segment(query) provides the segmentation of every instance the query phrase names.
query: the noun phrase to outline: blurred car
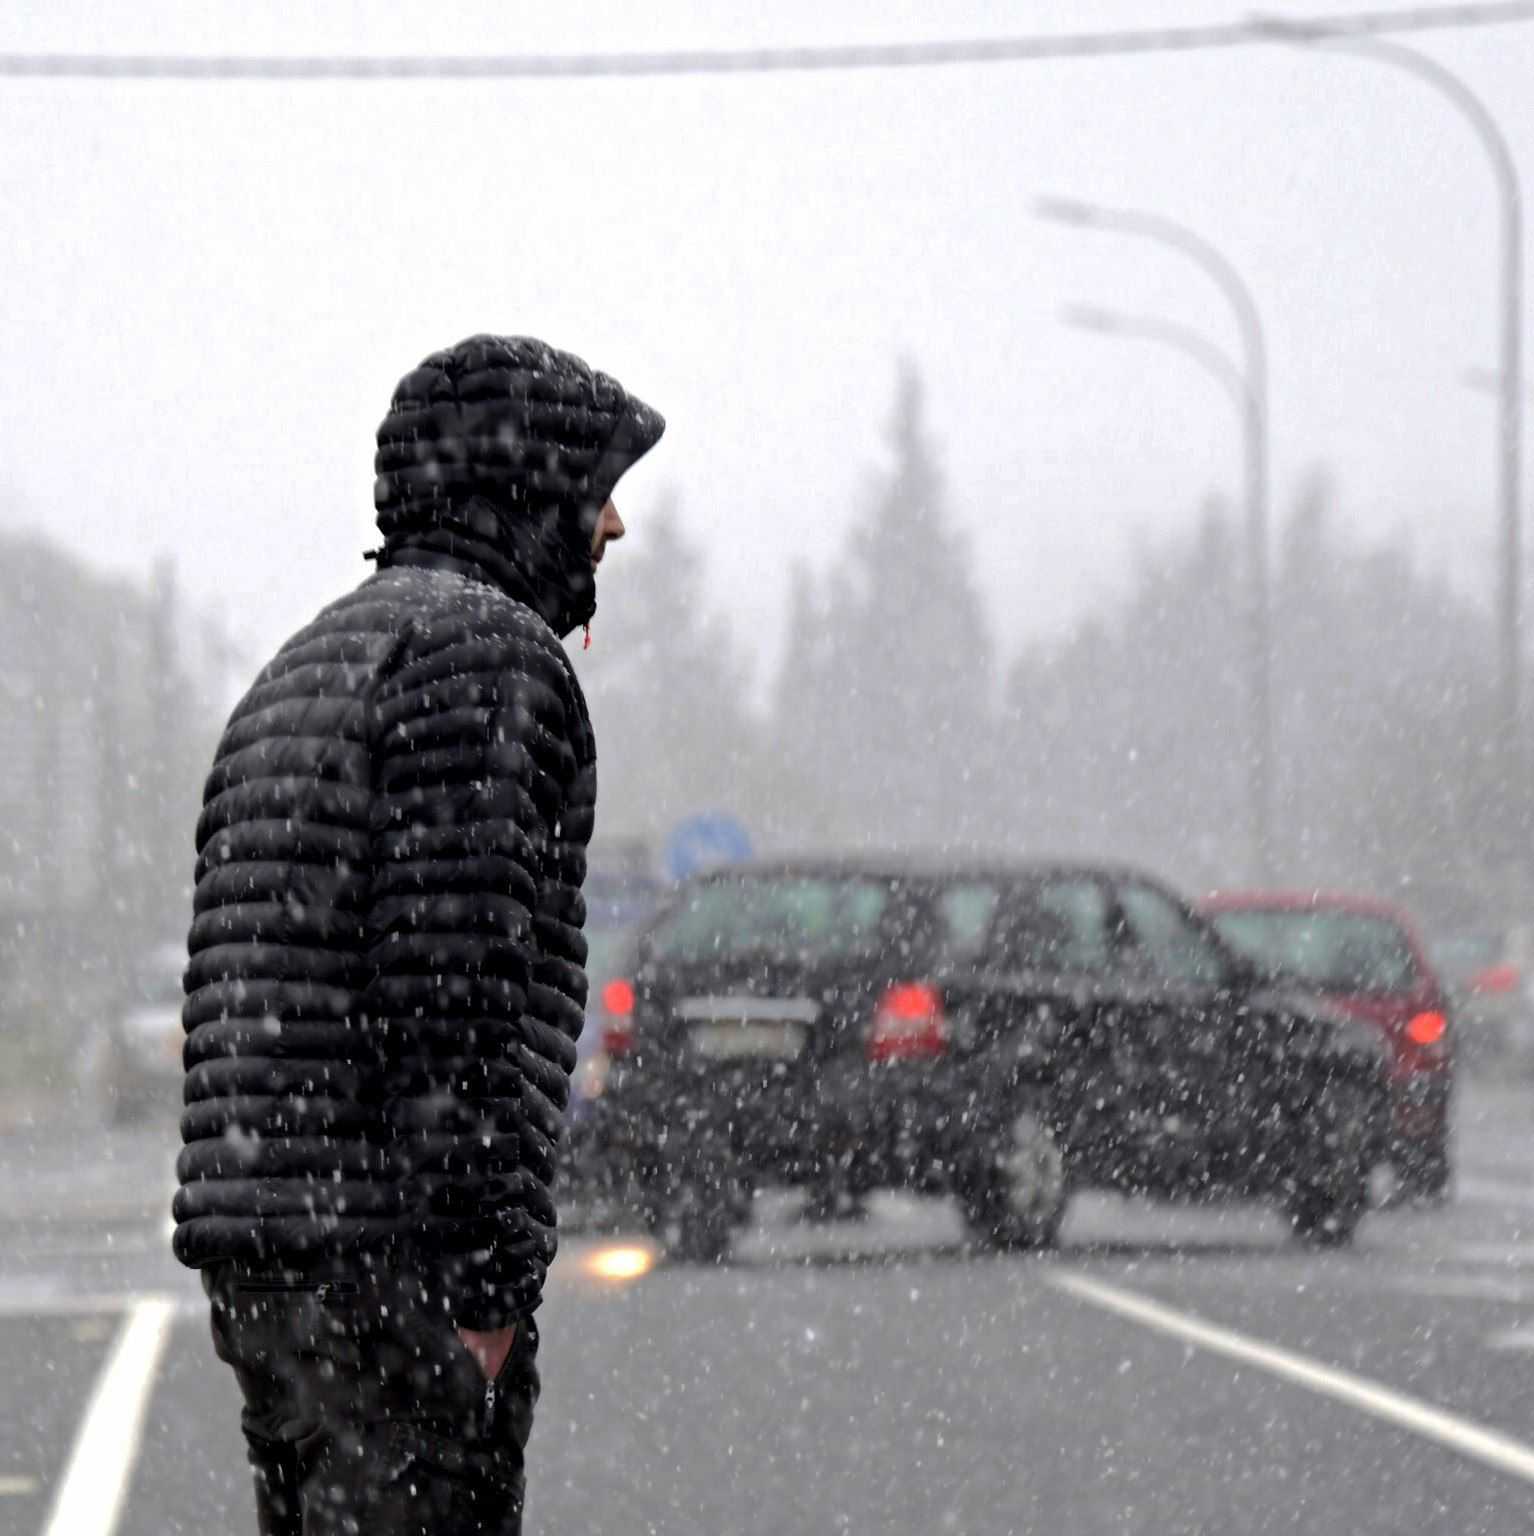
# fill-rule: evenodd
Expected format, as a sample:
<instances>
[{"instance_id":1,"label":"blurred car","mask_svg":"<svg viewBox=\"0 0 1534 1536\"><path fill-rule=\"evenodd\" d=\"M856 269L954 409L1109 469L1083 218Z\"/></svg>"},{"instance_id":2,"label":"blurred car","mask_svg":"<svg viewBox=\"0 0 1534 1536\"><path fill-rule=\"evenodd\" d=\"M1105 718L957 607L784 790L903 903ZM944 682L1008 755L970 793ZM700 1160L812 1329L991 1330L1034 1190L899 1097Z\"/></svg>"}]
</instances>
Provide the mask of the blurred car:
<instances>
[{"instance_id":1,"label":"blurred car","mask_svg":"<svg viewBox=\"0 0 1534 1536\"><path fill-rule=\"evenodd\" d=\"M667 887L651 873L648 851L643 845L598 846L592 850L585 884L588 998L585 1022L577 1047L577 1062L571 1081L571 1095L559 1157L562 1226L570 1230L611 1225L617 1216L612 1182L602 1162L602 1147L592 1134L592 1119L605 1088L609 1066L608 1045L614 1028L621 1030L628 1002L636 935L661 902Z\"/></svg>"},{"instance_id":2,"label":"blurred car","mask_svg":"<svg viewBox=\"0 0 1534 1536\"><path fill-rule=\"evenodd\" d=\"M1377 1029L1389 1047L1392 1117L1387 1153L1407 1193L1428 1197L1445 1195L1451 1179L1449 1112L1456 1056L1446 993L1409 915L1385 903L1340 893L1221 892L1204 903L1204 909L1227 942L1261 967L1317 991L1330 1002Z\"/></svg>"},{"instance_id":3,"label":"blurred car","mask_svg":"<svg viewBox=\"0 0 1534 1536\"><path fill-rule=\"evenodd\" d=\"M928 870L896 861L824 861L755 865L688 881L640 937L631 1019L613 1058L599 1124L611 1164L625 1167L645 1218L675 1256L719 1259L760 1186L843 1187L855 1198L882 1187L956 1196L971 1234L982 1245L1025 1248L1054 1241L1072 1189L1092 1185L1179 1198L1231 1195L1275 1200L1306 1239L1345 1242L1367 1206L1367 1180L1388 1122L1384 1051L1376 1034L1309 995L1270 986L1182 899L1138 873L1081 866Z\"/></svg>"},{"instance_id":4,"label":"blurred car","mask_svg":"<svg viewBox=\"0 0 1534 1536\"><path fill-rule=\"evenodd\" d=\"M585 884L588 998L585 1026L577 1046L578 1064L572 1084L571 1118L578 1121L603 1091L608 1061L606 1046L608 1031L622 1011L626 978L632 974L633 949L637 934L659 906L666 888L641 862L604 868L601 863L589 870ZM623 983L615 991L614 981Z\"/></svg>"},{"instance_id":5,"label":"blurred car","mask_svg":"<svg viewBox=\"0 0 1534 1536\"><path fill-rule=\"evenodd\" d=\"M181 1017L186 950L183 944L166 943L145 954L126 977L121 1003L85 1041L81 1065L82 1091L101 1119L110 1124L128 1124L161 1110L173 1116L180 1104L183 1073L182 1052L185 1037Z\"/></svg>"},{"instance_id":6,"label":"blurred car","mask_svg":"<svg viewBox=\"0 0 1534 1536\"><path fill-rule=\"evenodd\" d=\"M1524 968L1511 957L1505 939L1490 931L1465 929L1432 935L1427 942L1428 959L1448 992L1457 1036L1457 1052L1466 1065L1491 1068L1501 1064L1524 1068L1534 1063L1534 1006Z\"/></svg>"}]
</instances>

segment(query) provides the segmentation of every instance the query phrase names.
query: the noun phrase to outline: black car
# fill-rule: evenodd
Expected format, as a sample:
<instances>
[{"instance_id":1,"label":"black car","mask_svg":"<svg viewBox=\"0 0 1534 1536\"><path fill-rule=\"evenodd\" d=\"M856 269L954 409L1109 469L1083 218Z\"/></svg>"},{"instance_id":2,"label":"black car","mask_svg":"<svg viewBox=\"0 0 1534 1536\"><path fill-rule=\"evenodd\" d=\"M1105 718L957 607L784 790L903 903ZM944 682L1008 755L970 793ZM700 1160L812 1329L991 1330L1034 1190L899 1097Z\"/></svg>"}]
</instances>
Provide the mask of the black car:
<instances>
[{"instance_id":1,"label":"black car","mask_svg":"<svg viewBox=\"0 0 1534 1536\"><path fill-rule=\"evenodd\" d=\"M1368 1175L1386 1126L1385 1062L1376 1036L1312 999L1276 988L1227 948L1204 919L1172 892L1137 872L1073 865L932 870L879 862L807 861L745 866L687 883L641 936L625 1052L612 1063L595 1133L608 1168L621 1168L643 1215L679 1257L720 1258L762 1184L841 1189L855 1199L881 1187L956 1195L975 1240L996 1247L1040 1246L1055 1239L1072 1189L1093 1186L1179 1198L1231 1195L1275 1200L1306 1239L1345 1242L1366 1208Z\"/></svg>"}]
</instances>

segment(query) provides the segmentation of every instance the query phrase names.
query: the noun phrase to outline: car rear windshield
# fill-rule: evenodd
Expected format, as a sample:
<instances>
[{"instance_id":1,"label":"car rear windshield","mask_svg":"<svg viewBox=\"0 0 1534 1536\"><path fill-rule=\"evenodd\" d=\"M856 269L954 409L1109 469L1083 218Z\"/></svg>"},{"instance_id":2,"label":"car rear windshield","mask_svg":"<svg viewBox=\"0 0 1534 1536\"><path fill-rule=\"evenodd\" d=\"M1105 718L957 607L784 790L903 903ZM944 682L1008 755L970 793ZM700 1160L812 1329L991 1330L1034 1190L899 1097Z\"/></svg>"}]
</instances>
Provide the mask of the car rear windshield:
<instances>
[{"instance_id":1,"label":"car rear windshield","mask_svg":"<svg viewBox=\"0 0 1534 1536\"><path fill-rule=\"evenodd\" d=\"M708 881L692 887L650 933L647 946L650 956L664 960L698 961L764 952L809 962L870 956L896 944L907 952L903 957L924 963L966 955L979 943L997 899L993 888L983 883L949 886L941 890L873 877L822 875L784 875Z\"/></svg>"},{"instance_id":2,"label":"car rear windshield","mask_svg":"<svg viewBox=\"0 0 1534 1536\"><path fill-rule=\"evenodd\" d=\"M1265 910L1231 910L1215 915L1215 924L1228 942L1266 968L1335 992L1383 994L1407 990L1416 982L1416 972L1411 946L1399 925L1388 918L1336 910Z\"/></svg>"}]
</instances>

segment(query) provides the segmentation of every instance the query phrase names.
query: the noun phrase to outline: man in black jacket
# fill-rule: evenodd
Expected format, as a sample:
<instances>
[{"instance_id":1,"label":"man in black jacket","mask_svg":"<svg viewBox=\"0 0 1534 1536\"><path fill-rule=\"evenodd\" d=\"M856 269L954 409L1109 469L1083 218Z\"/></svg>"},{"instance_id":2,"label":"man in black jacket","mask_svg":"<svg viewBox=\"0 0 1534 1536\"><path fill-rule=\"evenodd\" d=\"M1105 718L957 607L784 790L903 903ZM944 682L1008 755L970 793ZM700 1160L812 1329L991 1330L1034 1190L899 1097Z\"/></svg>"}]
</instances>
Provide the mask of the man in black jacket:
<instances>
[{"instance_id":1,"label":"man in black jacket","mask_svg":"<svg viewBox=\"0 0 1534 1536\"><path fill-rule=\"evenodd\" d=\"M217 1351L237 1372L263 1536L519 1531L524 1484L522 1460L538 1389L534 1311L556 1243L550 1181L586 999L583 882L596 790L590 718L560 639L591 619L601 547L624 531L609 497L620 476L661 437L662 418L581 360L529 339L478 336L431 357L401 381L377 438L378 571L284 644L234 711L216 753L197 830L196 884L184 1013L186 1073L174 1251L204 1275Z\"/></svg>"}]
</instances>

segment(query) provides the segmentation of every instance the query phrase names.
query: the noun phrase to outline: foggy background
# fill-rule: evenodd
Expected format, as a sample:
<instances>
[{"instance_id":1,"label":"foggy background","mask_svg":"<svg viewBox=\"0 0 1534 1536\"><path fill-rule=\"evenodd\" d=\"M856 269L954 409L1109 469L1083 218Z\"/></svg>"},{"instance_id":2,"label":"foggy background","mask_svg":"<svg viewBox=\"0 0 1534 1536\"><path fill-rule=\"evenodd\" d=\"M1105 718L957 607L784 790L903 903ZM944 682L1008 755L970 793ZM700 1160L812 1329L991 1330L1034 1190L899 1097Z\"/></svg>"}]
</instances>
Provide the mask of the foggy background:
<instances>
[{"instance_id":1,"label":"foggy background","mask_svg":"<svg viewBox=\"0 0 1534 1536\"><path fill-rule=\"evenodd\" d=\"M592 649L574 657L592 695L602 769L598 837L658 839L691 811L733 810L763 849L898 845L1101 856L1144 863L1195 890L1249 879L1239 430L1228 399L1183 357L1065 327L1061 307L1082 301L1185 324L1238 356L1228 308L1197 269L1152 245L1037 220L1035 198L1060 193L1167 215L1214 240L1254 290L1271 352L1276 879L1402 896L1434 921L1511 926L1527 913L1525 773L1494 746L1495 407L1473 376L1496 362L1496 206L1484 153L1451 107L1413 80L1370 62L1271 45L1202 54L826 75L540 82L245 83L0 81L7 368L0 372L0 984L7 1050L52 1072L128 957L185 929L197 792L223 713L276 644L369 569L373 432L396 378L428 351L479 330L533 333L580 353L666 412L668 437L618 490L631 537L603 565ZM0 18L0 51L512 53L907 40L1244 20L1245 8L1211 3L792 4L742 19L699 4L451 7L404 9L144 5L127 21L87 3L20 7ZM1527 87L1534 26L1412 38L1486 97L1526 170L1534 110Z\"/></svg>"}]
</instances>

